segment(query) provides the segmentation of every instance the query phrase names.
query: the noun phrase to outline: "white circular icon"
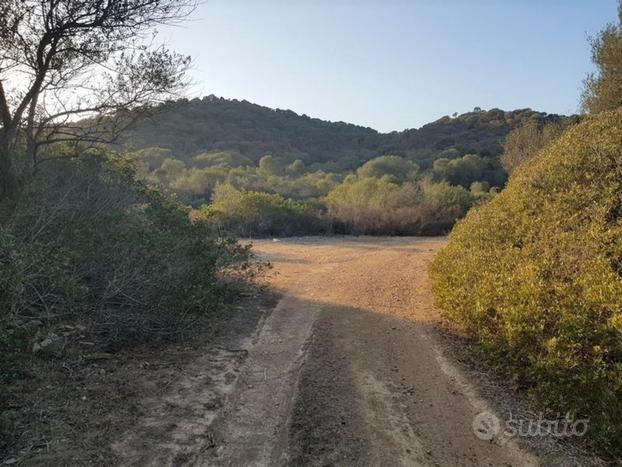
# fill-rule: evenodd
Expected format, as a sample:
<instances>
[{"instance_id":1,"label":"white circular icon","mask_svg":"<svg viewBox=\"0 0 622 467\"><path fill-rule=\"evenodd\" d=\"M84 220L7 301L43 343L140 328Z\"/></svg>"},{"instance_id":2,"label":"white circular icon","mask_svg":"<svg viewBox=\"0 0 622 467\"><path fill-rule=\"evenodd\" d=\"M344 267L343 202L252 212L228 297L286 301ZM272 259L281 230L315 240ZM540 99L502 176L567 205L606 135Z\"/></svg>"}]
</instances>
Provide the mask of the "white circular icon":
<instances>
[{"instance_id":1,"label":"white circular icon","mask_svg":"<svg viewBox=\"0 0 622 467\"><path fill-rule=\"evenodd\" d=\"M473 420L472 426L474 433L479 439L489 441L495 438L498 434L500 430L500 422L498 417L492 413L485 411L478 414Z\"/></svg>"}]
</instances>

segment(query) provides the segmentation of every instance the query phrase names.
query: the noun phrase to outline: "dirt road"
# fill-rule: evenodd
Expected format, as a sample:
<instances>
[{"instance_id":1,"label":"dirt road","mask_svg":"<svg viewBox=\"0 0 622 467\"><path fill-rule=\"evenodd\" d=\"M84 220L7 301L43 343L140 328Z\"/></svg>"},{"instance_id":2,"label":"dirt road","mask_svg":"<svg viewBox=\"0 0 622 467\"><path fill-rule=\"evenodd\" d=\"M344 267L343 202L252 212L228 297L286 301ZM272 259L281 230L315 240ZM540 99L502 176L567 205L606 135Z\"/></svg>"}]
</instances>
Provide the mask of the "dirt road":
<instances>
[{"instance_id":1,"label":"dirt road","mask_svg":"<svg viewBox=\"0 0 622 467\"><path fill-rule=\"evenodd\" d=\"M308 238L255 242L256 251L274 264L276 273L270 282L283 295L281 300L258 334L235 390L211 431L218 434L214 447L196 459L198 465L339 465L406 466L429 465L535 465L539 461L512 441L502 443L482 441L473 434L473 418L479 413L492 408L478 391L477 382L449 357L434 328L439 318L434 306L426 271L435 253L444 243L444 239L393 238L387 239L337 239Z\"/></svg>"},{"instance_id":2,"label":"dirt road","mask_svg":"<svg viewBox=\"0 0 622 467\"><path fill-rule=\"evenodd\" d=\"M459 335L449 332L435 309L427 273L428 265L445 240L408 238L346 238L330 237L255 242L255 251L275 265L267 292L246 288L242 297L189 340L157 349L142 347L82 365L81 358L48 361L49 385L29 387L31 379L23 379L22 399L14 398L11 407L29 407L31 416L19 435L23 448L0 457L2 465L46 466L66 465L167 466L488 466L529 465L560 466L607 465L583 452L582 445L548 434L496 437L488 441L479 438L511 421L535 421L529 401L517 396L511 382L501 381ZM483 419L473 418L482 413L493 414Z\"/></svg>"}]
</instances>

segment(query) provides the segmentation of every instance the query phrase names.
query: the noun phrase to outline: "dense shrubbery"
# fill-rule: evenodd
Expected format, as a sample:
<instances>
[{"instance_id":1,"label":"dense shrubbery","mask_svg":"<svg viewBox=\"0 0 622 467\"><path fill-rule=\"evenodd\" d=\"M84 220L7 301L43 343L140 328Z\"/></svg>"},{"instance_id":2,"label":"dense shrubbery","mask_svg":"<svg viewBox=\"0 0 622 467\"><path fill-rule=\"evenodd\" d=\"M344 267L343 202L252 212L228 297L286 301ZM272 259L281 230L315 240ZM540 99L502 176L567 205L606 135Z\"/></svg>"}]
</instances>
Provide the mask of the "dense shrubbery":
<instances>
[{"instance_id":1,"label":"dense shrubbery","mask_svg":"<svg viewBox=\"0 0 622 467\"><path fill-rule=\"evenodd\" d=\"M212 204L204 205L195 216L220 231L231 232L244 237L287 236L302 234L310 234L323 232L320 219L315 211L307 204L282 197L281 195L250 191L238 190L229 184L219 185L215 191Z\"/></svg>"},{"instance_id":2,"label":"dense shrubbery","mask_svg":"<svg viewBox=\"0 0 622 467\"><path fill-rule=\"evenodd\" d=\"M547 145L551 143L561 135L570 125L578 123L581 119L578 117L570 117L563 119L550 119L548 122L541 119L530 119L526 121L520 126L509 133L506 138L504 145L504 151L500 159L502 166L509 175L519 166L533 157Z\"/></svg>"},{"instance_id":3,"label":"dense shrubbery","mask_svg":"<svg viewBox=\"0 0 622 467\"><path fill-rule=\"evenodd\" d=\"M135 181L133 168L125 159L93 155L76 161L48 162L25 187L16 205L5 208L3 221L0 226L0 302L3 311L1 328L17 330L34 318L50 325L58 318L84 320L94 325L89 329L107 345L115 347L131 342L168 338L190 328L197 315L217 309L226 297L226 289L220 280L227 271L241 275L254 272L249 263L249 251L233 241L216 239L204 225L190 223L187 210L166 196Z\"/></svg>"},{"instance_id":4,"label":"dense shrubbery","mask_svg":"<svg viewBox=\"0 0 622 467\"><path fill-rule=\"evenodd\" d=\"M415 165L397 156L387 156L371 160L355 174L350 174L340 183L323 173L317 172L296 179L274 175L261 175L249 168L234 171L238 176L228 178L229 182L218 185L213 192L212 201L193 212L196 219L203 219L211 226L223 232L230 232L246 237L284 236L327 233L382 235L435 235L448 233L456 219L463 216L472 205L492 197L487 182L475 182L470 191L461 186L454 186L444 181L438 182L419 178ZM238 178L242 172L253 177L245 183ZM262 186L266 191L272 183L271 193L255 189ZM302 192L295 190L306 185L307 189ZM281 191L291 196L282 196Z\"/></svg>"},{"instance_id":5,"label":"dense shrubbery","mask_svg":"<svg viewBox=\"0 0 622 467\"><path fill-rule=\"evenodd\" d=\"M585 111L593 114L616 109L622 106L622 77L619 70L622 59L622 3L618 2L618 14L617 22L609 24L594 37L590 38L592 53L592 59L596 73L589 73L584 83L584 88L582 96L582 106Z\"/></svg>"},{"instance_id":6,"label":"dense shrubbery","mask_svg":"<svg viewBox=\"0 0 622 467\"><path fill-rule=\"evenodd\" d=\"M308 234L324 232L380 234L443 234L474 204L487 199L506 184L506 173L499 160L502 141L509 131L529 121L541 126L550 121L562 121L560 117L525 109L508 112L495 109L442 118L417 130L381 134L371 129L313 119L287 111L276 111L250 103L209 97L199 100L170 102L158 107L151 120L143 121L120 144L139 165L141 178L176 194L179 200L196 208L212 203L215 197L221 197L213 206L201 208L212 224L245 236ZM217 186L231 186L230 202L224 202ZM247 212L250 217L244 220L239 212Z\"/></svg>"},{"instance_id":7,"label":"dense shrubbery","mask_svg":"<svg viewBox=\"0 0 622 467\"><path fill-rule=\"evenodd\" d=\"M338 233L401 235L436 235L448 233L457 218L462 217L480 195L475 195L461 187L450 186L446 183L434 183L427 181L410 181L399 185L387 175L381 178L359 178L351 176L329 193L325 200L328 210L328 217L332 220L334 229Z\"/></svg>"},{"instance_id":8,"label":"dense shrubbery","mask_svg":"<svg viewBox=\"0 0 622 467\"><path fill-rule=\"evenodd\" d=\"M402 182L414 178L419 169L418 165L410 161L398 156L386 155L369 160L357 169L356 173L361 178L374 178L389 177L390 181Z\"/></svg>"},{"instance_id":9,"label":"dense shrubbery","mask_svg":"<svg viewBox=\"0 0 622 467\"><path fill-rule=\"evenodd\" d=\"M499 187L504 185L506 179L506 175L497 159L484 158L473 154L469 154L453 159L441 158L436 160L433 165L432 173L437 179L446 181L454 185L459 185L466 188L470 187L472 183L479 182L484 182L490 185Z\"/></svg>"},{"instance_id":10,"label":"dense shrubbery","mask_svg":"<svg viewBox=\"0 0 622 467\"><path fill-rule=\"evenodd\" d=\"M346 175L309 170L299 159L288 165L282 160L265 154L255 166L226 167L226 153L203 155L201 159L212 158L225 161L224 165L189 167L182 161L168 158L166 152L158 147L130 154L140 165L141 177L177 194L180 200L199 208L212 226L244 236L280 236L325 233L384 234L444 234L473 204L489 198L498 187L492 187L487 174L495 172L498 161L469 155L453 160L448 164L435 164L434 170L421 172L415 163L399 156L387 155L369 160L354 173ZM159 159L162 163L154 170L152 162Z\"/></svg>"},{"instance_id":11,"label":"dense shrubbery","mask_svg":"<svg viewBox=\"0 0 622 467\"><path fill-rule=\"evenodd\" d=\"M474 336L495 359L529 386L551 410L591 419L589 433L601 448L611 454L622 456L622 281L622 110L597 116L569 129L563 136L517 170L505 190L486 205L472 211L453 230L449 244L434 261L432 272L437 299L445 314Z\"/></svg>"},{"instance_id":12,"label":"dense shrubbery","mask_svg":"<svg viewBox=\"0 0 622 467\"><path fill-rule=\"evenodd\" d=\"M89 350L113 350L137 344L167 341L191 334L213 318L212 313L236 296L259 269L250 262L250 251L231 240L215 238L207 226L189 221L188 211L166 196L136 181L133 169L126 160L93 155L76 161L62 160L46 163L24 187L18 200L0 204L0 370L0 435L6 428L2 412L4 384L28 374L33 347L54 339L63 349L69 345L63 334L69 328L80 329L81 340L90 342Z\"/></svg>"}]
</instances>

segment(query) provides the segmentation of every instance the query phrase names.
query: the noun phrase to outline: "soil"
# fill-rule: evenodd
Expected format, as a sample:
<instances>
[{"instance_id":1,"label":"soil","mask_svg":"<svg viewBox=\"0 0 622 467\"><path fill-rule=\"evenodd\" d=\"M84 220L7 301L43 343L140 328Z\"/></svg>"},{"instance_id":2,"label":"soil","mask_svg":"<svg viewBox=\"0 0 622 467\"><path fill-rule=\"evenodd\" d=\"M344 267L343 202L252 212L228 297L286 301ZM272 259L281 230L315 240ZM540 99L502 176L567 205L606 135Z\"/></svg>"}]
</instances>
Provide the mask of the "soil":
<instances>
[{"instance_id":1,"label":"soil","mask_svg":"<svg viewBox=\"0 0 622 467\"><path fill-rule=\"evenodd\" d=\"M478 439L474 430L474 418L484 411L503 419L530 417L529 402L508 382L500 381L463 338L442 321L433 300L427 269L436 252L446 243L446 238L330 238L301 238L254 242L255 251L273 263L276 273L270 284L283 297L258 334L258 346L251 350L238 385L214 428L219 435L213 447L192 460L192 465L264 465L479 466L578 465L599 464L571 443L562 444L556 437Z\"/></svg>"},{"instance_id":2,"label":"soil","mask_svg":"<svg viewBox=\"0 0 622 467\"><path fill-rule=\"evenodd\" d=\"M19 465L282 466L286 465L454 466L598 465L599 461L582 452L580 444L546 436L527 438L498 436L487 441L475 435L474 418L483 411L498 417L502 424L508 417L530 419L530 401L517 387L488 368L467 340L441 319L435 306L426 270L435 254L446 242L446 238L309 237L253 242L256 252L275 266L268 280L272 291L240 304L236 312L219 321L200 343L163 349L128 352L103 361L74 363L59 359L48 362L40 376L11 389L15 412L28 413L3 461Z\"/></svg>"},{"instance_id":3,"label":"soil","mask_svg":"<svg viewBox=\"0 0 622 467\"><path fill-rule=\"evenodd\" d=\"M41 466L74 466L149 465L177 465L206 445L210 435L205 430L221 406L226 394L230 390L256 331L266 314L277 303L274 294L255 292L252 296L212 317L192 334L179 343L136 347L117 352L100 352L78 335L68 335L69 345L61 356L46 358L34 354L22 366L30 368L6 389L10 431L4 437L0 450L0 465Z\"/></svg>"}]
</instances>

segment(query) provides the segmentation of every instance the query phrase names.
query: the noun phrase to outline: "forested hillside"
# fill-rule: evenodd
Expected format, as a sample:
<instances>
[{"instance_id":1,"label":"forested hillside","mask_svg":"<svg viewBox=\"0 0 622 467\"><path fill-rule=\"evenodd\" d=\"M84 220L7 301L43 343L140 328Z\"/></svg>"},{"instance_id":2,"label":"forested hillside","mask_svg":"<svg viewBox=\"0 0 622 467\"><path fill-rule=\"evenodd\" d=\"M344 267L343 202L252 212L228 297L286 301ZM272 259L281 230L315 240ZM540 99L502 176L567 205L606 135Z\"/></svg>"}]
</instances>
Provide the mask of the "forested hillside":
<instances>
[{"instance_id":1,"label":"forested hillside","mask_svg":"<svg viewBox=\"0 0 622 467\"><path fill-rule=\"evenodd\" d=\"M421 128L383 134L372 129L342 122L331 122L296 114L290 110L272 109L241 100L219 98L212 95L200 99L171 101L156 107L152 117L142 121L122 141L122 148L132 150L156 147L169 149L175 158L186 160L205 152L222 151L243 156L235 163L256 163L264 154L270 154L286 162L292 162L297 159L312 167L333 171L353 170L372 157L390 153L406 157L424 166L441 157L453 158L467 154L497 157L502 151L502 142L509 131L529 120L555 121L561 117L527 109L506 112L499 109L484 111L478 108L471 112L453 117L446 116Z\"/></svg>"},{"instance_id":2,"label":"forested hillside","mask_svg":"<svg viewBox=\"0 0 622 467\"><path fill-rule=\"evenodd\" d=\"M137 162L142 177L154 185L176 193L181 201L200 209L202 217L221 228L244 236L281 235L328 232L378 234L436 234L446 232L471 206L489 198L505 184L507 175L500 159L504 140L510 132L517 131L519 143L523 129L537 132L553 123L562 124L567 118L524 109L507 112L497 109L486 111L476 108L473 112L442 118L421 128L383 134L371 129L341 122L328 122L284 110L276 110L241 101L209 96L201 99L171 101L151 109L150 117L142 121L118 143L117 149L127 153Z\"/></svg>"}]
</instances>

